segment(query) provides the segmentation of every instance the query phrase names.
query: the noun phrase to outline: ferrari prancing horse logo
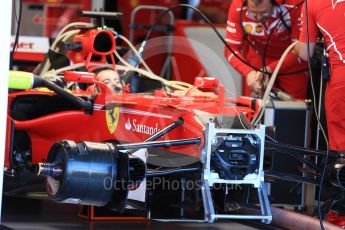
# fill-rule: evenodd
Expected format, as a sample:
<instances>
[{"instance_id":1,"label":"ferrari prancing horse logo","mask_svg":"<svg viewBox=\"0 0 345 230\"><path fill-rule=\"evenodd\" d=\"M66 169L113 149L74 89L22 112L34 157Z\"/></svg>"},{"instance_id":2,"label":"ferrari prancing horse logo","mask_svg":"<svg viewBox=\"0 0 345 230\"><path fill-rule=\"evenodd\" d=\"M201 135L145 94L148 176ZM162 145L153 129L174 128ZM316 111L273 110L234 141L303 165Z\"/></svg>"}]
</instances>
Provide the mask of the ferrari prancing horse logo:
<instances>
[{"instance_id":1,"label":"ferrari prancing horse logo","mask_svg":"<svg viewBox=\"0 0 345 230\"><path fill-rule=\"evenodd\" d=\"M109 132L110 132L112 135L115 131L118 123L120 111L120 107L119 107L114 104L109 104L107 105L106 106L106 121Z\"/></svg>"}]
</instances>

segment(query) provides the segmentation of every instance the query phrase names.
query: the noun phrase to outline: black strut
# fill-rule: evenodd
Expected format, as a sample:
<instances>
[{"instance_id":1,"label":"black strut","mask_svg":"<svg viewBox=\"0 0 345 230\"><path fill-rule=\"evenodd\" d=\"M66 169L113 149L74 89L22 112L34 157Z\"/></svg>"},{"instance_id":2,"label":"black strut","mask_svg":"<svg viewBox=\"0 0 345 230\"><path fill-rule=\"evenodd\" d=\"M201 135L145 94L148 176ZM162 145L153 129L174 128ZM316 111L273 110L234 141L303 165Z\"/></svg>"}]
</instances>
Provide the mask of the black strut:
<instances>
[{"instance_id":1,"label":"black strut","mask_svg":"<svg viewBox=\"0 0 345 230\"><path fill-rule=\"evenodd\" d=\"M154 141L161 137L172 130L181 125L185 122L184 121L182 118L178 118L178 120L170 124L161 130L157 132L142 142L147 142ZM125 153L130 154L134 154L132 153L136 152L136 149L131 149L133 150L129 150Z\"/></svg>"},{"instance_id":2,"label":"black strut","mask_svg":"<svg viewBox=\"0 0 345 230\"><path fill-rule=\"evenodd\" d=\"M199 144L201 143L201 139L200 137L196 137L196 138L185 139L175 140L155 141L146 142L130 144L125 144L113 145L119 150L137 149L153 147L167 147L183 145L194 144Z\"/></svg>"}]
</instances>

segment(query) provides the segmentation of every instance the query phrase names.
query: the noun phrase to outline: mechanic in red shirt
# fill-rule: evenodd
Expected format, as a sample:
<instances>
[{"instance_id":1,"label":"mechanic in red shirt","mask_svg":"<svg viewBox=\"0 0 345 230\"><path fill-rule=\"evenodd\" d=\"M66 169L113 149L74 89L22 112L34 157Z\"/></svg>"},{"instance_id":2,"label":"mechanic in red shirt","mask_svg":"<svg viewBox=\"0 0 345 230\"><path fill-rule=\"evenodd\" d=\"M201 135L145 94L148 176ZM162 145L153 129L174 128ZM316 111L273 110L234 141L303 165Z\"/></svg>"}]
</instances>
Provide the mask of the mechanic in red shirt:
<instances>
[{"instance_id":1,"label":"mechanic in red shirt","mask_svg":"<svg viewBox=\"0 0 345 230\"><path fill-rule=\"evenodd\" d=\"M258 69L265 69L271 73L275 68L279 59L285 50L293 41L298 39L300 32L300 12L303 0L285 0L285 2L279 4L272 0L233 0L228 13L228 18L226 30L226 40L228 44L236 53L239 56ZM297 99L306 99L308 80L308 74L305 70L307 69L307 64L291 52L290 52L285 59L275 83L275 87L280 89ZM244 77L247 84L243 84L243 95L251 95L252 91L259 92L262 85L261 80L264 80L261 73L244 63L239 59L229 50L225 47L225 55L231 65ZM289 64L290 68L284 68L284 64ZM281 73L292 73L287 75Z\"/></svg>"},{"instance_id":2,"label":"mechanic in red shirt","mask_svg":"<svg viewBox=\"0 0 345 230\"><path fill-rule=\"evenodd\" d=\"M330 72L330 79L327 84L325 95L325 103L326 117L328 129L328 134L330 149L335 150L345 150L345 26L345 2L342 0L308 0L307 4L308 8L308 30L307 32L305 7L303 7L302 14L302 30L300 36L299 43L296 45L295 50L303 60L307 60L308 56L307 48L308 36L309 33L309 39L310 55L312 56L319 31L322 32L329 56Z\"/></svg>"}]
</instances>

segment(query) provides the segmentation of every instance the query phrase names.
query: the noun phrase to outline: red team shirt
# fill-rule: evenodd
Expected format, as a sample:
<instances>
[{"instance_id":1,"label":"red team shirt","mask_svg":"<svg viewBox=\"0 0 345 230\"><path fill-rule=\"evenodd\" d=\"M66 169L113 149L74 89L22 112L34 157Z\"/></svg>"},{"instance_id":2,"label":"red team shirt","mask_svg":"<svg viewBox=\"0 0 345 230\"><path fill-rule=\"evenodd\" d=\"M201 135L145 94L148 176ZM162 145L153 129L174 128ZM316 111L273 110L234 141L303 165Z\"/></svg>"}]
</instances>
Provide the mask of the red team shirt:
<instances>
[{"instance_id":1,"label":"red team shirt","mask_svg":"<svg viewBox=\"0 0 345 230\"><path fill-rule=\"evenodd\" d=\"M286 0L282 5L274 5L271 17L267 19L266 24L256 21L247 8L246 4L243 5L243 0L233 0L229 10L226 31L226 41L236 53L248 62L259 69L263 67L262 57L266 43L269 42L267 46L265 57L265 65L270 67L273 71L277 64L279 59L285 50L291 43L299 38L300 30L300 12L302 5L300 0ZM308 76L306 72L301 72L297 74L278 76L276 85L283 90L296 98L306 98ZM225 54L229 62L244 78L252 69L236 57L226 47ZM300 59L295 55L290 53L286 58L284 62L289 64L293 68L285 69L283 64L280 70L280 73L306 69L306 63ZM250 89L244 83L244 95L250 95ZM244 36L246 36L253 46L249 45ZM283 17L285 24L281 21ZM244 35L243 30L247 33ZM241 17L242 19L242 27L241 24Z\"/></svg>"},{"instance_id":2,"label":"red team shirt","mask_svg":"<svg viewBox=\"0 0 345 230\"><path fill-rule=\"evenodd\" d=\"M345 0L308 0L308 25L309 42L315 43L319 30L322 34L329 54L330 72L331 76L326 88L325 99L325 106L327 121L328 135L330 147L333 150L345 150L345 60ZM303 25L300 37L301 42L307 42L307 35L306 26ZM302 24L305 24L305 8L304 6L302 12L303 18Z\"/></svg>"},{"instance_id":3,"label":"red team shirt","mask_svg":"<svg viewBox=\"0 0 345 230\"><path fill-rule=\"evenodd\" d=\"M309 42L315 43L316 42L319 31L321 32L324 38L325 42L327 46L327 50L329 54L329 62L330 62L332 78L331 77L330 83L334 84L345 81L345 9L345 1L337 0L315 0L311 1L308 1L308 20L309 24L308 28L309 36ZM304 25L299 39L303 42L307 42L307 37L306 28ZM305 21L305 6L302 8L303 24Z\"/></svg>"}]
</instances>

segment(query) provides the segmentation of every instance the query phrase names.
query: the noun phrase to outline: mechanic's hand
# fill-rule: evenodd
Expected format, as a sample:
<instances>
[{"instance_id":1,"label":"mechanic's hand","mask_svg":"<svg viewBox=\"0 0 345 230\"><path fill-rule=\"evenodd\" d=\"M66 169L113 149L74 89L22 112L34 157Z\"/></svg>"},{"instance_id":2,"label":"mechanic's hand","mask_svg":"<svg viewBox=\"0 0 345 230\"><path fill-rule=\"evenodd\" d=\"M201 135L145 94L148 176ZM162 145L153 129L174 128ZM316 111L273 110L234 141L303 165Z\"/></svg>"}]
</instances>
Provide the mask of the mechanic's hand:
<instances>
[{"instance_id":1,"label":"mechanic's hand","mask_svg":"<svg viewBox=\"0 0 345 230\"><path fill-rule=\"evenodd\" d=\"M272 72L271 68L266 66L266 67L264 70L263 68L260 70L268 72L269 74L267 74L262 73L261 76L262 74L261 79L261 86L265 89L266 89L270 78L270 77L269 73L270 75Z\"/></svg>"},{"instance_id":2,"label":"mechanic's hand","mask_svg":"<svg viewBox=\"0 0 345 230\"><path fill-rule=\"evenodd\" d=\"M261 70L264 70L268 73L272 74L272 71L270 67L266 66L265 69L261 68Z\"/></svg>"},{"instance_id":3,"label":"mechanic's hand","mask_svg":"<svg viewBox=\"0 0 345 230\"><path fill-rule=\"evenodd\" d=\"M260 92L262 86L261 81L261 76L262 76L261 72L260 72L253 70L249 72L246 77L247 85L255 92Z\"/></svg>"}]
</instances>

